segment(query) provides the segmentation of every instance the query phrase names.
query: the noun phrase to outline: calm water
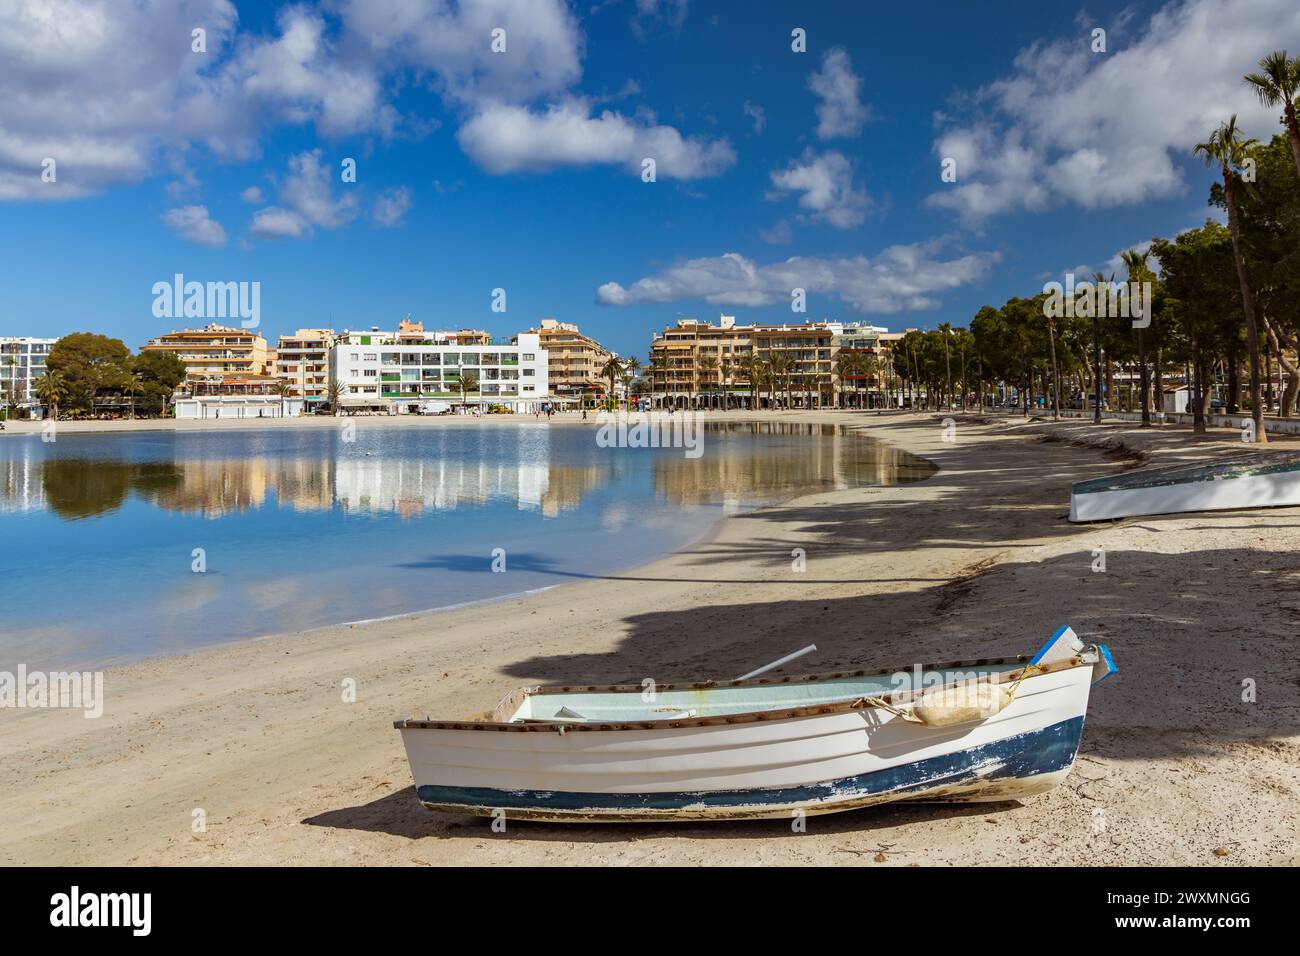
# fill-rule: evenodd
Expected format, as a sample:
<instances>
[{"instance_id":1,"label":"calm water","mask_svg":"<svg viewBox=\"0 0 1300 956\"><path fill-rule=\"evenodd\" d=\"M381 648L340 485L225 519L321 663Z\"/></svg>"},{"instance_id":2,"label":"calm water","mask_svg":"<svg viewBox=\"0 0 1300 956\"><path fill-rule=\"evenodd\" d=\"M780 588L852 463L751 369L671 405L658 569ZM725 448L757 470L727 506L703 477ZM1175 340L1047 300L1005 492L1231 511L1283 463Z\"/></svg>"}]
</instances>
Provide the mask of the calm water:
<instances>
[{"instance_id":1,"label":"calm water","mask_svg":"<svg viewBox=\"0 0 1300 956\"><path fill-rule=\"evenodd\" d=\"M334 428L61 436L50 444L35 436L0 436L0 668L84 666L177 652L225 640L394 615L528 591L635 566L695 541L722 514L801 491L915 480L930 475L932 466L864 437L827 426L752 424L708 427L702 457L688 460L680 449L611 449L596 445L595 429L535 422L513 426L422 428L360 423L350 443ZM506 573L492 573L493 550L505 549ZM194 573L195 549L202 549L206 573Z\"/></svg>"}]
</instances>

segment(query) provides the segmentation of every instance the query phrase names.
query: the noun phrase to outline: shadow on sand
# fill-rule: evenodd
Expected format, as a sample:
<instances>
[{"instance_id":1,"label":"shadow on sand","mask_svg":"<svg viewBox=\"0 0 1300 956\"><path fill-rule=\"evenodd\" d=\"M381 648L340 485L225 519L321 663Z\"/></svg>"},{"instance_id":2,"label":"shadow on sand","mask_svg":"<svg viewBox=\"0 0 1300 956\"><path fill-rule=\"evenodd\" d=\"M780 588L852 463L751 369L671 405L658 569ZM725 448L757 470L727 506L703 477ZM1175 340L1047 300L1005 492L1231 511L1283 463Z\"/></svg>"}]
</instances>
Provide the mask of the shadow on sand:
<instances>
[{"instance_id":1,"label":"shadow on sand","mask_svg":"<svg viewBox=\"0 0 1300 956\"><path fill-rule=\"evenodd\" d=\"M789 504L735 516L761 529L742 544L709 544L687 553L687 570L673 581L702 584L756 582L724 573L735 558L770 560L773 572L789 572L790 530L808 545L810 567L819 553L878 554L877 567L889 568L888 555L916 548L970 552L968 571L949 578L906 578L909 588L836 598L821 596L718 604L716 590L696 608L645 611L623 619L626 632L613 652L533 656L505 669L523 682L639 683L648 674L661 682L718 677L716 660L765 662L813 640L822 648L807 672L847 667L908 667L917 662L1025 653L1037 647L1059 624L1070 623L1085 640L1109 642L1121 671L1092 696L1081 753L1114 760L1141 761L1245 747L1274 747L1276 738L1300 735L1300 657L1295 648L1300 615L1300 556L1293 551L1223 546L1257 540L1269 529L1296 529L1299 509L1281 509L1265 524L1243 528L1243 512L1198 515L1191 532L1205 535L1199 551L1158 552L1160 531L1188 516L1082 526L1066 521L1070 482L1119 471L1115 463L1055 443L1029 454L1021 442L981 443L976 457L958 445L927 455L943 469L926 483L927 497L907 486L893 489L889 501L872 501L872 488L861 489L862 501L836 507L833 521L824 507ZM365 805L325 813L304 821L311 825L374 829L404 837L479 835L489 832L481 822L426 813L409 789ZM616 842L650 834L698 837L771 835L787 825L777 820L726 824L563 826L511 823L511 839ZM918 820L1001 812L1014 804L960 805L890 804L823 817L817 828L835 832L893 826ZM1107 547L1105 574L1092 571L1097 529L1142 533L1153 549ZM1044 560L1004 560L1023 548L1054 544L1078 536L1079 548ZM803 589L825 581L785 573L772 583ZM544 558L512 555L513 566L547 571ZM918 522L914 517L932 509L952 513L950 523ZM421 567L456 566L460 555L424 558ZM1243 680L1254 681L1260 704L1242 702ZM960 502L977 474L978 498ZM872 428L888 441L889 422ZM635 575L611 574L613 580L641 580Z\"/></svg>"}]
</instances>

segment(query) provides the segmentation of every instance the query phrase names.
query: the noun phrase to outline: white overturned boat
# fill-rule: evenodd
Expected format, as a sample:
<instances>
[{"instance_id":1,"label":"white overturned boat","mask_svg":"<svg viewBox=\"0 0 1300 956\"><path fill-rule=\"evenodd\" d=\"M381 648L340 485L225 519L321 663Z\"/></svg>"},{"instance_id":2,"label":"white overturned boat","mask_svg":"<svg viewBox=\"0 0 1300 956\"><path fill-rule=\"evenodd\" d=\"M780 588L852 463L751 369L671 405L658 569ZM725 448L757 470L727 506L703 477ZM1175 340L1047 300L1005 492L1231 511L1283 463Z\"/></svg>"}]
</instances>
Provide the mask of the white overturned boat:
<instances>
[{"instance_id":1,"label":"white overturned boat","mask_svg":"<svg viewBox=\"0 0 1300 956\"><path fill-rule=\"evenodd\" d=\"M1236 455L1208 462L1140 470L1072 484L1070 518L1072 522L1088 522L1126 517L1204 511L1300 505L1300 452L1273 452Z\"/></svg>"},{"instance_id":2,"label":"white overturned boat","mask_svg":"<svg viewBox=\"0 0 1300 956\"><path fill-rule=\"evenodd\" d=\"M639 685L524 688L506 697L483 719L456 721L403 719L394 723L402 736L420 801L431 810L552 821L641 821L791 817L792 812L827 813L891 801L1002 801L1044 792L1061 782L1071 769L1081 737L1090 686L1116 670L1106 646L1086 645L1066 626L1034 656L930 665L903 671L856 672L659 686L652 694Z\"/></svg>"}]
</instances>

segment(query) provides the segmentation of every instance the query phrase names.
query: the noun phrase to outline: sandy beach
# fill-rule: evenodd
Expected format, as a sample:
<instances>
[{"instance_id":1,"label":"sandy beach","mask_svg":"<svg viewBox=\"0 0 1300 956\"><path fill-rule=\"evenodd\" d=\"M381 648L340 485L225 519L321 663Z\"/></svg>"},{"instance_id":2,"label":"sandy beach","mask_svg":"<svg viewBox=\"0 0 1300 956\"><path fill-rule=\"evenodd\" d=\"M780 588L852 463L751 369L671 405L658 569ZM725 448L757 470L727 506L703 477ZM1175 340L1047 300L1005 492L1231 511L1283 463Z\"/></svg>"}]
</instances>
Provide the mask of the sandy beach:
<instances>
[{"instance_id":1,"label":"sandy beach","mask_svg":"<svg viewBox=\"0 0 1300 956\"><path fill-rule=\"evenodd\" d=\"M1195 865L1300 863L1300 595L1300 508L1188 515L1079 526L1066 522L1070 482L1155 462L1241 450L1234 432L1194 442L1186 429L960 418L952 443L933 415L825 413L733 416L828 422L855 427L939 464L939 474L919 484L818 493L726 518L700 544L632 572L578 581L526 597L401 619L259 639L108 670L105 715L90 721L74 711L9 711L0 716L0 860L7 864L444 864ZM604 682L730 677L813 641L821 651L795 666L807 672L1030 652L1065 623L1114 649L1121 672L1093 693L1079 761L1065 785L1022 803L958 806L896 805L812 818L801 835L781 821L680 825L563 826L512 822L495 834L487 821L430 814L417 803L394 719L403 715L457 717L480 712L518 685L573 680ZM792 572L790 552L806 549L807 571ZM89 428L157 427L159 423L89 423ZM344 703L342 683L356 681L356 702ZM1094 550L1105 549L1106 571L1093 572ZM1243 681L1254 681L1256 702L1243 703ZM1271 447L1300 448L1298 439L1278 439ZM202 811L207 829L194 832L195 810Z\"/></svg>"}]
</instances>

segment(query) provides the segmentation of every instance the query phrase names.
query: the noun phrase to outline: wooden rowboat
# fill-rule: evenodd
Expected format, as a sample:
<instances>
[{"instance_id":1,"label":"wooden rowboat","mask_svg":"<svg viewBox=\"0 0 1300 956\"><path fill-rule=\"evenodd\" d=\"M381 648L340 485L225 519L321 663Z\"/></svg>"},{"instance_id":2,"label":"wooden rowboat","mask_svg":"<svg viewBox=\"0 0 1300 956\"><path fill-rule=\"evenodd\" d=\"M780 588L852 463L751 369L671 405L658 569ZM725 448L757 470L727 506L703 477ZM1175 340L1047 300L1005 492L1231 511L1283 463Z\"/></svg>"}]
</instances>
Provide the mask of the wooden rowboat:
<instances>
[{"instance_id":1,"label":"wooden rowboat","mask_svg":"<svg viewBox=\"0 0 1300 956\"><path fill-rule=\"evenodd\" d=\"M1236 455L1207 462L1139 470L1072 484L1070 520L1076 523L1136 516L1189 512L1300 505L1300 452L1274 452Z\"/></svg>"},{"instance_id":2,"label":"wooden rowboat","mask_svg":"<svg viewBox=\"0 0 1300 956\"><path fill-rule=\"evenodd\" d=\"M551 821L645 821L790 817L794 812L827 813L896 800L1002 801L1044 792L1062 781L1072 767L1081 736L1090 686L1116 670L1106 646L1085 646L1069 628L1062 628L1035 656L967 661L895 671L867 671L658 686L651 693L641 685L527 687L506 696L484 720L397 720L420 801L430 810Z\"/></svg>"}]
</instances>

